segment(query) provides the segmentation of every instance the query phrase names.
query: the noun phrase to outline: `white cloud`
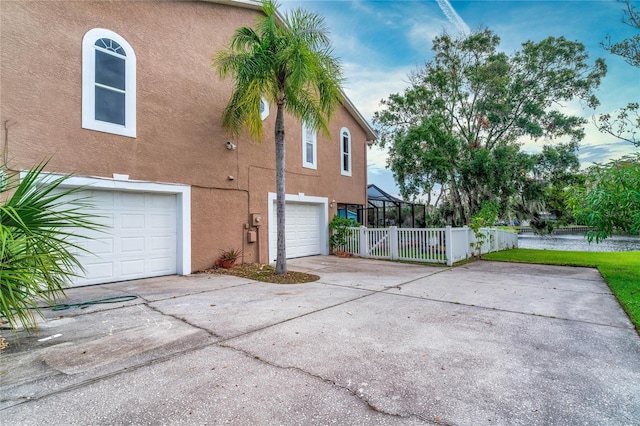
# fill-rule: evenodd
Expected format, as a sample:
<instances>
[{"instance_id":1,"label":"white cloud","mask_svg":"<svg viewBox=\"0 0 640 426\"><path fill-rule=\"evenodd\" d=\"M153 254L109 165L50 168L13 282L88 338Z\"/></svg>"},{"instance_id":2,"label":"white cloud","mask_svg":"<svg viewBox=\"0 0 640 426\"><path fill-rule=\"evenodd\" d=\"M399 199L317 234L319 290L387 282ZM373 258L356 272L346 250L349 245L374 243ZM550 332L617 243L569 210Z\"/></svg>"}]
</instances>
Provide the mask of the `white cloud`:
<instances>
[{"instance_id":1,"label":"white cloud","mask_svg":"<svg viewBox=\"0 0 640 426\"><path fill-rule=\"evenodd\" d=\"M409 73L414 68L405 66L387 69L378 66L366 66L360 63L349 62L343 64L344 75L347 79L344 90L350 100L354 103L365 119L371 122L374 112L381 109L380 100L388 98L389 94L401 92L408 86L408 81L407 77Z\"/></svg>"},{"instance_id":2,"label":"white cloud","mask_svg":"<svg viewBox=\"0 0 640 426\"><path fill-rule=\"evenodd\" d=\"M369 172L375 174L379 174L382 170L386 169L387 160L388 156L386 150L377 146L373 146L367 150L367 160Z\"/></svg>"},{"instance_id":3,"label":"white cloud","mask_svg":"<svg viewBox=\"0 0 640 426\"><path fill-rule=\"evenodd\" d=\"M595 111L585 105L583 101L575 100L564 105L558 109L564 114L582 117L588 120L584 127L585 136L580 144L579 157L583 168L590 166L595 162L604 162L612 159L616 159L634 152L635 148L632 144L621 141L614 137L603 133L599 131L593 122L592 118L596 115L604 114L606 111ZM528 137L521 140L523 150L530 153L536 153L541 152L543 145L548 144L552 145L561 142L567 142L571 139L567 137L551 140L546 140L542 139L534 140ZM615 111L610 111L611 115L615 115Z\"/></svg>"},{"instance_id":4,"label":"white cloud","mask_svg":"<svg viewBox=\"0 0 640 426\"><path fill-rule=\"evenodd\" d=\"M441 34L444 29L449 26L447 22L439 19L432 19L427 21L422 20L419 22L415 22L410 28L407 34L408 40L412 47L421 51L428 52L432 45L432 41Z\"/></svg>"}]
</instances>

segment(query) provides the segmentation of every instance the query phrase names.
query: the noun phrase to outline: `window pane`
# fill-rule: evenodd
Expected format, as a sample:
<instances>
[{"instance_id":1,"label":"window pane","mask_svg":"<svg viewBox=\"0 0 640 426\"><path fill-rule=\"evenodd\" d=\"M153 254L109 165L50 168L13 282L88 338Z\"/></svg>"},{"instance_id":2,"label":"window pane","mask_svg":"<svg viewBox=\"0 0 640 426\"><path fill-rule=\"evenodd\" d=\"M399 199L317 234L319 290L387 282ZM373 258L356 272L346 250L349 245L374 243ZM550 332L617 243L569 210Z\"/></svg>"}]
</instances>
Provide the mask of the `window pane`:
<instances>
[{"instance_id":1,"label":"window pane","mask_svg":"<svg viewBox=\"0 0 640 426\"><path fill-rule=\"evenodd\" d=\"M350 171L349 168L349 158L348 154L343 154L343 170L347 172Z\"/></svg>"},{"instance_id":2,"label":"window pane","mask_svg":"<svg viewBox=\"0 0 640 426\"><path fill-rule=\"evenodd\" d=\"M348 137L344 136L343 137L343 152L348 153L349 151L349 141Z\"/></svg>"},{"instance_id":3,"label":"window pane","mask_svg":"<svg viewBox=\"0 0 640 426\"><path fill-rule=\"evenodd\" d=\"M117 53L126 56L126 53L122 47L116 42L110 39L106 38L102 38L98 40L97 40L95 44L95 45Z\"/></svg>"},{"instance_id":4,"label":"window pane","mask_svg":"<svg viewBox=\"0 0 640 426\"><path fill-rule=\"evenodd\" d=\"M306 146L306 162L309 163L313 164L314 163L313 152L313 144L311 143L307 143Z\"/></svg>"},{"instance_id":5,"label":"window pane","mask_svg":"<svg viewBox=\"0 0 640 426\"><path fill-rule=\"evenodd\" d=\"M106 86L113 87L121 90L125 90L125 60L123 59L96 49L95 65L96 75L95 82Z\"/></svg>"},{"instance_id":6,"label":"window pane","mask_svg":"<svg viewBox=\"0 0 640 426\"><path fill-rule=\"evenodd\" d=\"M95 119L116 124L125 125L125 94L98 87L95 87Z\"/></svg>"}]
</instances>

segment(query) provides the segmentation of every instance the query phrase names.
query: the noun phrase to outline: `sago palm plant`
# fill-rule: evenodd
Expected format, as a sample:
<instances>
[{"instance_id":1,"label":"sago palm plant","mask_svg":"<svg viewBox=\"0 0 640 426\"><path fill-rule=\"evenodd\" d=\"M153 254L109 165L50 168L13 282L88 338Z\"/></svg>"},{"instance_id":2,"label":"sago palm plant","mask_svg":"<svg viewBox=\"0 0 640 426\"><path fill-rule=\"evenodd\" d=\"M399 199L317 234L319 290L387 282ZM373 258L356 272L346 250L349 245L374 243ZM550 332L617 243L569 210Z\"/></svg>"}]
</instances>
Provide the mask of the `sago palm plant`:
<instances>
[{"instance_id":1,"label":"sago palm plant","mask_svg":"<svg viewBox=\"0 0 640 426\"><path fill-rule=\"evenodd\" d=\"M102 226L94 221L98 217L86 213L90 201L73 195L83 188L61 188L62 183L70 176L52 176L43 172L46 163L41 163L21 177L17 174L8 174L6 165L1 166L0 177L0 316L4 317L14 329L20 324L28 331L37 325L35 313L42 315L38 306L38 302L53 303L64 294L64 287L83 270L74 253L85 250L73 242L78 230L85 229L99 230Z\"/></svg>"}]
</instances>

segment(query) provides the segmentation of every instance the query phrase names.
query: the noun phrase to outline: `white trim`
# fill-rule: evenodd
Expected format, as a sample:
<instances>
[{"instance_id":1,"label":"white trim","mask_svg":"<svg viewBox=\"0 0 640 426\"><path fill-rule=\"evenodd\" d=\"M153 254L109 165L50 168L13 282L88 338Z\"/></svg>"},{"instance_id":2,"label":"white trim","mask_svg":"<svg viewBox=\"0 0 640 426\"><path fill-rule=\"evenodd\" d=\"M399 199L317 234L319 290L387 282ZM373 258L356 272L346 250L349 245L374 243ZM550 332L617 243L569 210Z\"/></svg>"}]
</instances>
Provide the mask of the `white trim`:
<instances>
[{"instance_id":1,"label":"white trim","mask_svg":"<svg viewBox=\"0 0 640 426\"><path fill-rule=\"evenodd\" d=\"M136 134L136 56L132 48L124 38L112 31L100 28L94 28L84 35L82 43L82 128L92 130L135 138ZM125 122L124 126L95 119L95 50L94 43L101 38L108 38L118 43L126 51L125 66Z\"/></svg>"},{"instance_id":2,"label":"white trim","mask_svg":"<svg viewBox=\"0 0 640 426\"><path fill-rule=\"evenodd\" d=\"M176 253L177 261L176 270L178 275L187 275L191 273L191 187L187 185L152 182L145 181L123 180L95 177L71 176L60 184L60 187L86 187L86 189L94 189L133 192L141 192L161 194L175 194L177 198L176 214L177 218L177 242ZM63 176L63 175L51 173L44 176L45 181ZM21 172L21 179L25 176L27 172Z\"/></svg>"},{"instance_id":3,"label":"white trim","mask_svg":"<svg viewBox=\"0 0 640 426\"><path fill-rule=\"evenodd\" d=\"M261 98L261 101L264 105L264 109L261 113L261 120L264 121L269 115L270 111L270 107L269 103L265 97L263 95Z\"/></svg>"},{"instance_id":4,"label":"white trim","mask_svg":"<svg viewBox=\"0 0 640 426\"><path fill-rule=\"evenodd\" d=\"M343 127L340 131L340 164L341 174L345 176L352 176L352 159L353 155L352 146L352 140L350 132L347 127ZM347 151L348 159L348 170L344 170L344 159L345 151L344 153L343 135L346 131L348 139L348 153Z\"/></svg>"},{"instance_id":5,"label":"white trim","mask_svg":"<svg viewBox=\"0 0 640 426\"><path fill-rule=\"evenodd\" d=\"M303 193L297 194L285 194L285 203L294 203L315 204L320 206L320 243L321 255L329 255L328 232L329 200L325 197L307 196ZM268 232L269 238L277 228L275 204L277 197L276 193L268 192L268 213L269 227ZM270 240L268 246L270 264L277 256L277 252L271 249L273 248Z\"/></svg>"},{"instance_id":6,"label":"white trim","mask_svg":"<svg viewBox=\"0 0 640 426\"><path fill-rule=\"evenodd\" d=\"M307 128L305 121L302 124L302 167L312 169L317 169L318 160L317 157L317 133L314 129L312 140L311 142L313 146L313 162L308 162L306 155L306 148L307 142L306 138Z\"/></svg>"}]
</instances>

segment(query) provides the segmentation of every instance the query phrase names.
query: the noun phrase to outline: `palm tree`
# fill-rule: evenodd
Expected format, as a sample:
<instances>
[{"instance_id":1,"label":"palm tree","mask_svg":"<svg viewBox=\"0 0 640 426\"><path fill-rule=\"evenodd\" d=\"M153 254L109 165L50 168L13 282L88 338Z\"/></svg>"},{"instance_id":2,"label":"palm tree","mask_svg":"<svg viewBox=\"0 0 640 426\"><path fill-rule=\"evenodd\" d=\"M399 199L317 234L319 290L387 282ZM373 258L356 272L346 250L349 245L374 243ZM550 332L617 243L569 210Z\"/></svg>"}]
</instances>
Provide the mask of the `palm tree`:
<instances>
[{"instance_id":1,"label":"palm tree","mask_svg":"<svg viewBox=\"0 0 640 426\"><path fill-rule=\"evenodd\" d=\"M75 238L84 238L76 233L80 229L99 230L103 227L95 222L96 216L85 213L91 205L85 198L69 197L84 188L60 189L61 184L70 176L53 177L42 172L47 163L41 163L19 179L18 174L8 175L6 165L0 166L0 255L0 316L4 317L14 329L19 322L28 331L36 326L35 312L41 315L38 305L39 299L49 304L55 302L59 296L64 295L64 289L71 277L78 276L78 271L82 271L82 266L74 255L75 251L86 251L71 241Z\"/></svg>"},{"instance_id":2,"label":"palm tree","mask_svg":"<svg viewBox=\"0 0 640 426\"><path fill-rule=\"evenodd\" d=\"M299 8L281 18L277 13L278 4L272 0L263 0L262 6L265 16L257 21L256 28L240 27L234 32L229 49L216 52L213 62L221 78L233 77L235 84L231 98L223 113L223 126L236 135L244 128L248 128L250 136L259 141L264 137L260 109L261 96L277 107L275 127L276 162L277 222L277 251L276 274L287 273L285 237L285 134L284 111L303 121L309 126L329 135L328 123L341 98L342 71L338 60L333 57L327 30L322 17Z\"/></svg>"}]
</instances>

